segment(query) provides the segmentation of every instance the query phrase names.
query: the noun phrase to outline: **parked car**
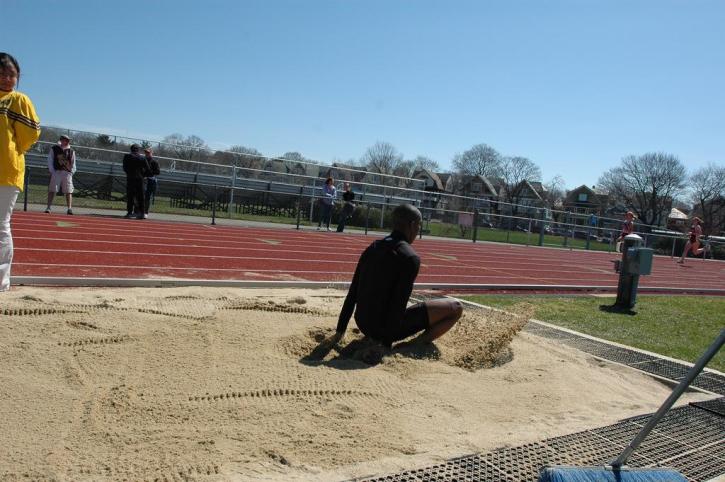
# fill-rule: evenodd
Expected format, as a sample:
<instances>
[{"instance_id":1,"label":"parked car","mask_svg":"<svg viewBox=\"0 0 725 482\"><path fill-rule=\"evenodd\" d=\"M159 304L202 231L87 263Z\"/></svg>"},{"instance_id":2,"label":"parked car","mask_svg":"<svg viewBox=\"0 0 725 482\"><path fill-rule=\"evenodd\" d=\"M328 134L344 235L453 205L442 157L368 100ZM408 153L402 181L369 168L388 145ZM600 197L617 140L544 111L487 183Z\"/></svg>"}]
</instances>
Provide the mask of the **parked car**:
<instances>
[{"instance_id":1,"label":"parked car","mask_svg":"<svg viewBox=\"0 0 725 482\"><path fill-rule=\"evenodd\" d=\"M545 225L543 229L544 233L547 234L554 234L553 230L549 225ZM532 226L532 232L535 233L539 233L541 232L541 228L540 226L536 224Z\"/></svg>"},{"instance_id":2,"label":"parked car","mask_svg":"<svg viewBox=\"0 0 725 482\"><path fill-rule=\"evenodd\" d=\"M589 231L574 230L572 233L572 237L579 239L587 239L587 237L591 240L596 240L597 236L593 233L587 232Z\"/></svg>"}]
</instances>

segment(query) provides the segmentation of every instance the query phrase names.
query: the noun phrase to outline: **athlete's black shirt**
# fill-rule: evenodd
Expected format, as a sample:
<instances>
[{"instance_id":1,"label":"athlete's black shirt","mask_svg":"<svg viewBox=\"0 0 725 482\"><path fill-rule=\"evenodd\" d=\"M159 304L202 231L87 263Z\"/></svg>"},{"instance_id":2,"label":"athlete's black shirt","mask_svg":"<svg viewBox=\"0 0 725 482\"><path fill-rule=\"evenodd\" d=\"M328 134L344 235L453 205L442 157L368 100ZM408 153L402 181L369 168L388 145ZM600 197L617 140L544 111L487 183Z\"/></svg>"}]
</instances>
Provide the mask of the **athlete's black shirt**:
<instances>
[{"instance_id":1,"label":"athlete's black shirt","mask_svg":"<svg viewBox=\"0 0 725 482\"><path fill-rule=\"evenodd\" d=\"M419 270L420 259L411 246L404 238L403 234L394 230L389 236L374 242L364 251L359 260L347 295L340 314L337 326L337 332L344 333L354 309L356 323L362 332L370 337L384 341L389 337L385 335L398 326L401 322Z\"/></svg>"}]
</instances>

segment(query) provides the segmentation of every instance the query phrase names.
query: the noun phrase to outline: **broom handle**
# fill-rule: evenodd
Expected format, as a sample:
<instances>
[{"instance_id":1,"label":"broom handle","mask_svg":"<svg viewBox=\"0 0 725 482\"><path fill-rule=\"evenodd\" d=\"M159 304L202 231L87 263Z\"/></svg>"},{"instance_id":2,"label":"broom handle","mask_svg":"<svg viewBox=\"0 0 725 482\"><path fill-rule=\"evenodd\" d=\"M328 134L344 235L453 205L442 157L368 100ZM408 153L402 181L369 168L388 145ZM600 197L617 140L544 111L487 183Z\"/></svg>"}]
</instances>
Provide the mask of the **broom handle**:
<instances>
[{"instance_id":1,"label":"broom handle","mask_svg":"<svg viewBox=\"0 0 725 482\"><path fill-rule=\"evenodd\" d=\"M645 438L669 410L716 353L718 352L725 342L725 329L721 329L719 336L688 372L686 376L675 388L668 398L648 422L639 432L625 450L620 454L618 458L611 463L611 467L618 468L625 464L629 457L638 447Z\"/></svg>"}]
</instances>

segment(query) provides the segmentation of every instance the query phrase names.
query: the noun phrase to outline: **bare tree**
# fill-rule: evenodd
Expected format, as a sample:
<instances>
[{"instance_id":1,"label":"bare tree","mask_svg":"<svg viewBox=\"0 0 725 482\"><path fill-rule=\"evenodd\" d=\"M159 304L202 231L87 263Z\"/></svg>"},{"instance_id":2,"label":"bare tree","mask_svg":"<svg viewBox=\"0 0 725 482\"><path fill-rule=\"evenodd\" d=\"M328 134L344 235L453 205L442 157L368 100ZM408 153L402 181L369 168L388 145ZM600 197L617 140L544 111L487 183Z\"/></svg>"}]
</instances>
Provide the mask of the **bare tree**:
<instances>
[{"instance_id":1,"label":"bare tree","mask_svg":"<svg viewBox=\"0 0 725 482\"><path fill-rule=\"evenodd\" d=\"M624 203L627 208L632 209L644 224L657 225L665 223L674 198L682 192L686 175L685 167L675 155L659 152L654 152L637 156L631 155L622 159L621 165L606 172L599 178L599 186L605 188L614 199Z\"/></svg>"},{"instance_id":2,"label":"bare tree","mask_svg":"<svg viewBox=\"0 0 725 482\"><path fill-rule=\"evenodd\" d=\"M476 144L462 154L454 156L453 161L453 166L460 174L473 176L477 175L491 178L500 176L502 164L502 156L492 147L486 144Z\"/></svg>"},{"instance_id":3,"label":"bare tree","mask_svg":"<svg viewBox=\"0 0 725 482\"><path fill-rule=\"evenodd\" d=\"M265 157L256 148L248 147L241 145L233 145L227 151L235 154L234 165L238 167L252 169L259 169L264 165ZM251 173L247 172L244 177L253 177Z\"/></svg>"},{"instance_id":4,"label":"bare tree","mask_svg":"<svg viewBox=\"0 0 725 482\"><path fill-rule=\"evenodd\" d=\"M417 166L414 160L402 160L396 167L393 173L394 175L407 178L411 177L415 170L416 170Z\"/></svg>"},{"instance_id":5,"label":"bare tree","mask_svg":"<svg viewBox=\"0 0 725 482\"><path fill-rule=\"evenodd\" d=\"M181 134L175 133L164 137L162 142L169 145L164 146L164 150L170 152L170 154L180 159L189 160L202 160L208 156L208 147L203 139L196 135L192 135L185 137Z\"/></svg>"},{"instance_id":6,"label":"bare tree","mask_svg":"<svg viewBox=\"0 0 725 482\"><path fill-rule=\"evenodd\" d=\"M512 204L512 214L516 216L522 195L527 187L526 182L541 181L541 172L539 167L526 157L504 157L501 165L501 175L504 200Z\"/></svg>"},{"instance_id":7,"label":"bare tree","mask_svg":"<svg viewBox=\"0 0 725 482\"><path fill-rule=\"evenodd\" d=\"M557 205L561 204L566 194L566 187L565 182L562 176L558 174L544 184L545 190L543 197L547 207L553 210Z\"/></svg>"},{"instance_id":8,"label":"bare tree","mask_svg":"<svg viewBox=\"0 0 725 482\"><path fill-rule=\"evenodd\" d=\"M296 162L309 162L307 158L305 158L301 153L294 151L290 151L292 152L286 152L279 158Z\"/></svg>"},{"instance_id":9,"label":"bare tree","mask_svg":"<svg viewBox=\"0 0 725 482\"><path fill-rule=\"evenodd\" d=\"M411 179L414 174L421 169L425 169L435 174L439 169L439 164L435 161L425 156L418 155L415 159L400 162L394 173L395 175L408 178L407 180L400 180L400 185L409 188L420 187L420 183Z\"/></svg>"},{"instance_id":10,"label":"bare tree","mask_svg":"<svg viewBox=\"0 0 725 482\"><path fill-rule=\"evenodd\" d=\"M99 134L96 138L96 144L97 146L105 149L109 149L113 148L116 144L116 140L108 135L106 134Z\"/></svg>"},{"instance_id":11,"label":"bare tree","mask_svg":"<svg viewBox=\"0 0 725 482\"><path fill-rule=\"evenodd\" d=\"M292 152L287 152L280 156L280 159L284 159L284 166L287 173L300 174L305 174L306 172L305 164L310 162L312 162L300 153L295 151L290 151Z\"/></svg>"},{"instance_id":12,"label":"bare tree","mask_svg":"<svg viewBox=\"0 0 725 482\"><path fill-rule=\"evenodd\" d=\"M695 206L695 211L701 215L704 224L703 229L706 234L718 234L725 229L725 166L719 166L711 163L697 171L690 177L691 198Z\"/></svg>"},{"instance_id":13,"label":"bare tree","mask_svg":"<svg viewBox=\"0 0 725 482\"><path fill-rule=\"evenodd\" d=\"M402 162L403 157L391 143L378 141L372 146L368 148L363 156L362 160L370 172L374 172L382 174L393 174ZM381 176L381 184L393 184L389 181L386 181L386 178Z\"/></svg>"}]
</instances>

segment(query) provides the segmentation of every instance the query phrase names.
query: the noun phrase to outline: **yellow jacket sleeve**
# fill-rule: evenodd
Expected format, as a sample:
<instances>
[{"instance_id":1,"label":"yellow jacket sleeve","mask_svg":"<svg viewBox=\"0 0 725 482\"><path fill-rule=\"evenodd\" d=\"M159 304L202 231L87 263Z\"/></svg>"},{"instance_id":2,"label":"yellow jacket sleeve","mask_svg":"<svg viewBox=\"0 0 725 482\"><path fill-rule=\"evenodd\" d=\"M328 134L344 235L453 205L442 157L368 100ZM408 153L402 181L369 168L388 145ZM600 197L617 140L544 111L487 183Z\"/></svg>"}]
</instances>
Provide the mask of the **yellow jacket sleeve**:
<instances>
[{"instance_id":1,"label":"yellow jacket sleeve","mask_svg":"<svg viewBox=\"0 0 725 482\"><path fill-rule=\"evenodd\" d=\"M13 113L8 115L13 115L15 122L16 147L19 154L23 154L39 139L40 133L40 122L33 105L29 98L24 95L17 96L17 102Z\"/></svg>"}]
</instances>

